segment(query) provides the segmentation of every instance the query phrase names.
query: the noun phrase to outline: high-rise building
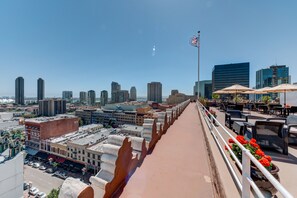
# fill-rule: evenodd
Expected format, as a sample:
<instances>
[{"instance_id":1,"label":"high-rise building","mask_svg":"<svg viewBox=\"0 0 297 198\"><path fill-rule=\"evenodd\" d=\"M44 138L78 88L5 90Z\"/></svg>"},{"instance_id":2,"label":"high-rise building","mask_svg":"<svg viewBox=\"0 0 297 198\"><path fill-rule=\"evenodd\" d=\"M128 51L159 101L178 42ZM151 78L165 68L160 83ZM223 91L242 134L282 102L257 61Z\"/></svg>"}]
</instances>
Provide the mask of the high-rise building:
<instances>
[{"instance_id":1,"label":"high-rise building","mask_svg":"<svg viewBox=\"0 0 297 198\"><path fill-rule=\"evenodd\" d=\"M54 116L58 114L65 114L66 112L66 100L58 99L47 99L45 100L40 100L39 103L39 115L44 116Z\"/></svg>"},{"instance_id":2,"label":"high-rise building","mask_svg":"<svg viewBox=\"0 0 297 198\"><path fill-rule=\"evenodd\" d=\"M162 84L159 82L152 82L147 84L147 99L148 101L152 101L160 103L162 103Z\"/></svg>"},{"instance_id":3,"label":"high-rise building","mask_svg":"<svg viewBox=\"0 0 297 198\"><path fill-rule=\"evenodd\" d=\"M71 91L63 91L62 94L62 99L66 100L67 102L71 102L73 97L73 92Z\"/></svg>"},{"instance_id":4,"label":"high-rise building","mask_svg":"<svg viewBox=\"0 0 297 198\"><path fill-rule=\"evenodd\" d=\"M94 90L89 90L88 93L88 105L90 106L94 106L95 104L96 99L96 95Z\"/></svg>"},{"instance_id":5,"label":"high-rise building","mask_svg":"<svg viewBox=\"0 0 297 198\"><path fill-rule=\"evenodd\" d=\"M120 103L129 101L129 91L127 90L121 90L116 92L118 96L117 97L118 100L115 102Z\"/></svg>"},{"instance_id":6,"label":"high-rise building","mask_svg":"<svg viewBox=\"0 0 297 198\"><path fill-rule=\"evenodd\" d=\"M200 81L199 86L200 84L199 90L200 92L199 96L204 98L211 99L212 97L212 80L202 80L204 81ZM198 90L197 91L198 81L196 81L194 86L193 89L193 95L197 96Z\"/></svg>"},{"instance_id":7,"label":"high-rise building","mask_svg":"<svg viewBox=\"0 0 297 198\"><path fill-rule=\"evenodd\" d=\"M45 99L44 98L44 91L45 93L44 86L44 80L41 78L40 77L37 81L37 101Z\"/></svg>"},{"instance_id":8,"label":"high-rise building","mask_svg":"<svg viewBox=\"0 0 297 198\"><path fill-rule=\"evenodd\" d=\"M101 90L100 100L101 106L105 106L108 102L108 94L107 90L103 90L102 92Z\"/></svg>"},{"instance_id":9,"label":"high-rise building","mask_svg":"<svg viewBox=\"0 0 297 198\"><path fill-rule=\"evenodd\" d=\"M177 90L171 90L171 95L174 95L179 93L179 91Z\"/></svg>"},{"instance_id":10,"label":"high-rise building","mask_svg":"<svg viewBox=\"0 0 297 198\"><path fill-rule=\"evenodd\" d=\"M134 86L132 86L130 90L130 100L132 101L136 101L137 99L137 94L136 87Z\"/></svg>"},{"instance_id":11,"label":"high-rise building","mask_svg":"<svg viewBox=\"0 0 297 198\"><path fill-rule=\"evenodd\" d=\"M273 87L282 84L286 83L290 83L289 69L290 68L285 66L287 65L276 65L274 66L270 66L269 68L261 69L257 71L256 72L256 88L258 89L266 87ZM274 98L278 96L278 94L277 93L273 93L269 95Z\"/></svg>"},{"instance_id":12,"label":"high-rise building","mask_svg":"<svg viewBox=\"0 0 297 198\"><path fill-rule=\"evenodd\" d=\"M55 115L60 114L65 114L66 112L66 100L60 99L55 99L54 102L54 109Z\"/></svg>"},{"instance_id":13,"label":"high-rise building","mask_svg":"<svg viewBox=\"0 0 297 198\"><path fill-rule=\"evenodd\" d=\"M281 84L288 83L289 83L289 68L284 65L280 65L278 66L270 66L269 68L261 69L257 71L256 72L256 87L257 89L267 87L273 87Z\"/></svg>"},{"instance_id":14,"label":"high-rise building","mask_svg":"<svg viewBox=\"0 0 297 198\"><path fill-rule=\"evenodd\" d=\"M115 100L116 93L115 95L114 93L121 90L121 85L120 84L116 82L112 82L111 85L111 102L113 103L117 102Z\"/></svg>"},{"instance_id":15,"label":"high-rise building","mask_svg":"<svg viewBox=\"0 0 297 198\"><path fill-rule=\"evenodd\" d=\"M80 103L85 104L86 104L87 100L87 92L81 91L79 95L80 95Z\"/></svg>"},{"instance_id":16,"label":"high-rise building","mask_svg":"<svg viewBox=\"0 0 297 198\"><path fill-rule=\"evenodd\" d=\"M25 101L24 103L24 81L23 77L18 77L17 79L16 77L15 84L15 103L20 105L24 105Z\"/></svg>"},{"instance_id":17,"label":"high-rise building","mask_svg":"<svg viewBox=\"0 0 297 198\"><path fill-rule=\"evenodd\" d=\"M243 86L249 87L249 80L250 74L249 69L250 71L250 65L248 61L244 63L227 64L221 65L215 65L212 72L212 91L215 91L220 90L229 86L231 86L235 84L239 84Z\"/></svg>"}]
</instances>

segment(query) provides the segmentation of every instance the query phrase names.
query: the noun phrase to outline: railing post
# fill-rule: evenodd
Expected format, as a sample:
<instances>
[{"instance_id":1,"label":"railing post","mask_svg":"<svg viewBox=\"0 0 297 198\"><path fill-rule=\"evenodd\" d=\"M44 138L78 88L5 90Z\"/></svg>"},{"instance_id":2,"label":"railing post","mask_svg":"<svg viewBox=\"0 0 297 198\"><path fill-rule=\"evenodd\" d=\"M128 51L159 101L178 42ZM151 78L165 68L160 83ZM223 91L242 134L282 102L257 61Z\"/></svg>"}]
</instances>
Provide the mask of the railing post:
<instances>
[{"instance_id":1,"label":"railing post","mask_svg":"<svg viewBox=\"0 0 297 198\"><path fill-rule=\"evenodd\" d=\"M245 198L249 198L250 196L250 184L248 180L248 179L250 176L250 168L251 170L250 163L250 159L247 154L250 151L246 150L243 150L242 153L242 196L240 197Z\"/></svg>"},{"instance_id":2,"label":"railing post","mask_svg":"<svg viewBox=\"0 0 297 198\"><path fill-rule=\"evenodd\" d=\"M213 116L210 116L210 123L211 121L210 126L210 130L213 131Z\"/></svg>"}]
</instances>

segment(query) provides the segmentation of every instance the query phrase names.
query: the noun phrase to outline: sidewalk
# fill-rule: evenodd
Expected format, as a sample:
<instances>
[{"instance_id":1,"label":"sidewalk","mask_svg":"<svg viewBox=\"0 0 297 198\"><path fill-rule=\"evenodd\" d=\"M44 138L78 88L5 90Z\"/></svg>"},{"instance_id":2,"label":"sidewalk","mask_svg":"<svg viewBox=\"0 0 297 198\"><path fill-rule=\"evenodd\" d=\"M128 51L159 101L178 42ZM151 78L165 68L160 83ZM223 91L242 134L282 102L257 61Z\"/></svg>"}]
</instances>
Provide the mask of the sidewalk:
<instances>
[{"instance_id":1,"label":"sidewalk","mask_svg":"<svg viewBox=\"0 0 297 198\"><path fill-rule=\"evenodd\" d=\"M131 177L123 191L121 197L133 198L144 197L152 197L156 198L167 197L214 197L213 188L211 180L210 166L204 139L201 123L194 103L190 103L189 105L182 114L168 130L166 134L161 139L157 144L151 155L147 156L142 164Z\"/></svg>"}]
</instances>

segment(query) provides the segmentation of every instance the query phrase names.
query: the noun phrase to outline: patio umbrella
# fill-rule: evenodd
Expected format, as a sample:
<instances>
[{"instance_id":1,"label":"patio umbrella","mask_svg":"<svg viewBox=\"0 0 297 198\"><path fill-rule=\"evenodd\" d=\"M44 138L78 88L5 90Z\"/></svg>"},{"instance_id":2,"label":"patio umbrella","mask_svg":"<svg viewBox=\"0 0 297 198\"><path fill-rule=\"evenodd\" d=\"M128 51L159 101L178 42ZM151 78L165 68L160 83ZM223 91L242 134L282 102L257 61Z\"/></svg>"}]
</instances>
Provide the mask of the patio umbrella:
<instances>
[{"instance_id":1,"label":"patio umbrella","mask_svg":"<svg viewBox=\"0 0 297 198\"><path fill-rule=\"evenodd\" d=\"M263 88L257 89L253 91L253 94L256 95L256 94L260 95L267 94L269 89L271 89L271 87L265 87Z\"/></svg>"},{"instance_id":2,"label":"patio umbrella","mask_svg":"<svg viewBox=\"0 0 297 198\"><path fill-rule=\"evenodd\" d=\"M255 90L255 94L266 94L269 92L267 91L271 89L271 87L265 87L263 88L257 89Z\"/></svg>"},{"instance_id":3,"label":"patio umbrella","mask_svg":"<svg viewBox=\"0 0 297 198\"><path fill-rule=\"evenodd\" d=\"M237 97L237 93L243 93L247 91L252 91L253 89L237 84L233 85L229 87L227 87L221 90L225 91L229 91L233 92L231 91L235 92L235 97Z\"/></svg>"},{"instance_id":4,"label":"patio umbrella","mask_svg":"<svg viewBox=\"0 0 297 198\"><path fill-rule=\"evenodd\" d=\"M286 104L286 92L288 92L297 91L297 87L296 85L288 84L283 84L276 86L268 90L267 92L272 93L284 93L284 107Z\"/></svg>"}]
</instances>

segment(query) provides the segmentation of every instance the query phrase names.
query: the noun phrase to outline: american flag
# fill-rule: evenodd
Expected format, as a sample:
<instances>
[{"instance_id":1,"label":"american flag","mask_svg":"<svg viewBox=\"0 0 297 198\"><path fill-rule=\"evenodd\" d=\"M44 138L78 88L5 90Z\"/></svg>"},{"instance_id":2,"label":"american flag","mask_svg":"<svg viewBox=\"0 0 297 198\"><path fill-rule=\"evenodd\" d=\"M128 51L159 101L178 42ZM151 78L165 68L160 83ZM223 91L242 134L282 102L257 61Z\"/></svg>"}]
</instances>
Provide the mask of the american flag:
<instances>
[{"instance_id":1,"label":"american flag","mask_svg":"<svg viewBox=\"0 0 297 198\"><path fill-rule=\"evenodd\" d=\"M198 37L194 36L193 36L190 42L191 42L191 45L195 47L198 47L199 43L198 42Z\"/></svg>"}]
</instances>

